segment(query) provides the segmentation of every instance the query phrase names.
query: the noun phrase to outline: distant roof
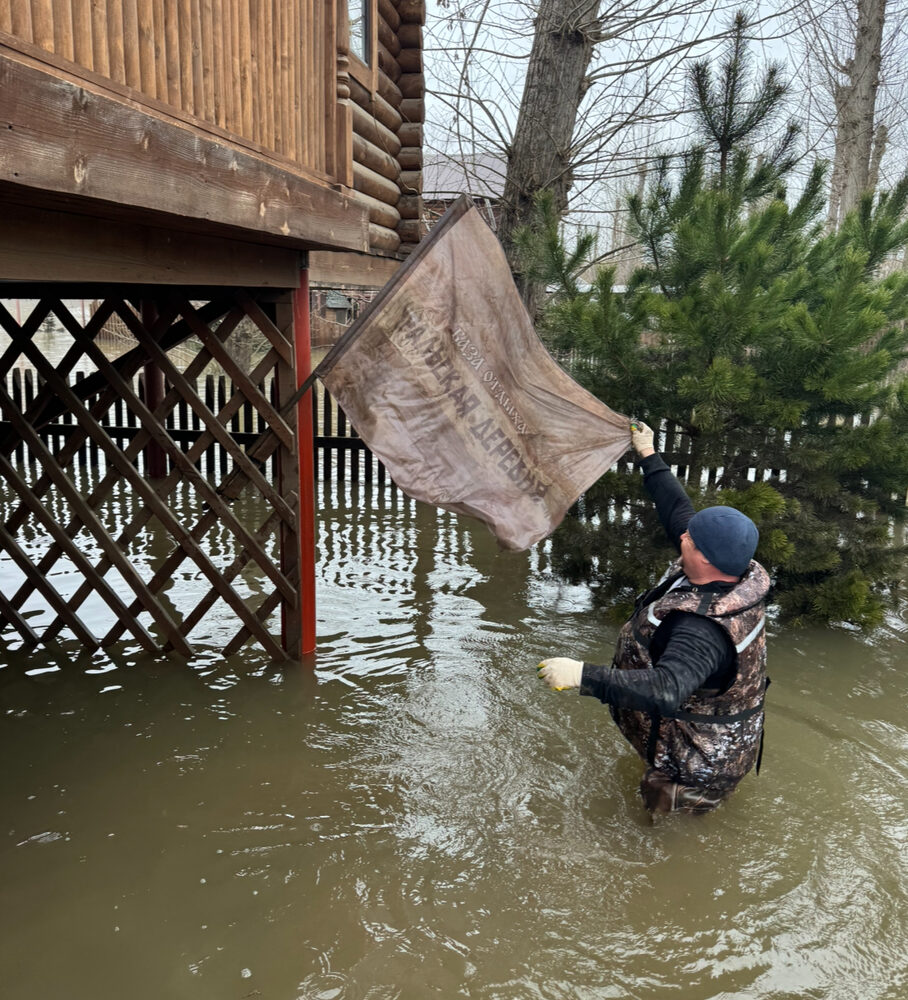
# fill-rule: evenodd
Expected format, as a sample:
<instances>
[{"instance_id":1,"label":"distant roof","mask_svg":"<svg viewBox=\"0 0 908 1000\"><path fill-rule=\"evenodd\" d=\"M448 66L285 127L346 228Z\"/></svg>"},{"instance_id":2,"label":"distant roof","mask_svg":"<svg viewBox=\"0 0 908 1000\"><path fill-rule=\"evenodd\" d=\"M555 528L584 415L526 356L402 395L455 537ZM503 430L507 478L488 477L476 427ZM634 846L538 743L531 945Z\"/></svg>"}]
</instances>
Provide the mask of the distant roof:
<instances>
[{"instance_id":1,"label":"distant roof","mask_svg":"<svg viewBox=\"0 0 908 1000\"><path fill-rule=\"evenodd\" d=\"M423 200L449 200L463 193L476 197L498 200L503 194L507 160L496 154L476 154L460 157L450 154L432 153L425 156L422 172Z\"/></svg>"}]
</instances>

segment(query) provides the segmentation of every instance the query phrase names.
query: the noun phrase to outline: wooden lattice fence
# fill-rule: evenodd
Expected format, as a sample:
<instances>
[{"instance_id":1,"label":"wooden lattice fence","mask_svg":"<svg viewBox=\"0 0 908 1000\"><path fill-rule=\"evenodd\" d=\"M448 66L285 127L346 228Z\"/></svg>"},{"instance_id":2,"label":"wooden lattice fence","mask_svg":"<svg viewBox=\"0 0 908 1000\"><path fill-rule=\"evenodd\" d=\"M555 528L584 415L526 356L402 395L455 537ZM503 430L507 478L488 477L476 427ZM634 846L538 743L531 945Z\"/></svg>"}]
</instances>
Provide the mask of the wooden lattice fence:
<instances>
[{"instance_id":1,"label":"wooden lattice fence","mask_svg":"<svg viewBox=\"0 0 908 1000\"><path fill-rule=\"evenodd\" d=\"M0 327L10 340L0 358L0 475L5 482L0 540L8 576L0 590L0 613L5 633L17 635L26 646L49 642L67 629L86 646L107 646L127 635L147 651L192 654L190 635L217 602L228 604L240 626L224 648L228 656L252 638L277 660L296 655L299 632L298 463L294 406L280 412L296 389L290 296L136 288L96 294L100 304L89 320L81 324L62 300L66 289L29 287L23 291L38 301L21 323L0 302ZM254 324L268 345L250 372L235 357L231 336L243 320ZM98 345L99 334L114 316L132 333L135 345L112 360ZM200 583L191 606L178 613L167 593L177 571L187 574L186 563ZM52 363L33 339L49 316L68 336L66 347ZM244 494L262 498L259 523L237 517L232 506ZM150 528L169 539L163 555L150 562L140 540ZM175 498L187 485L199 502L191 524ZM191 341L198 346L189 364L179 368L169 355ZM251 594L242 577L249 565L265 582L263 595ZM223 384L203 379L200 393L197 380L213 362L226 374ZM68 565L82 582L72 591L57 582L72 577L58 568ZM77 464L88 461L100 469L98 476L79 477ZM112 497L129 492L132 503L111 511ZM79 609L92 597L90 621ZM99 630L99 604L108 612ZM42 610L25 611L33 597ZM92 373L72 377L80 365ZM215 537L218 557L210 552Z\"/></svg>"}]
</instances>

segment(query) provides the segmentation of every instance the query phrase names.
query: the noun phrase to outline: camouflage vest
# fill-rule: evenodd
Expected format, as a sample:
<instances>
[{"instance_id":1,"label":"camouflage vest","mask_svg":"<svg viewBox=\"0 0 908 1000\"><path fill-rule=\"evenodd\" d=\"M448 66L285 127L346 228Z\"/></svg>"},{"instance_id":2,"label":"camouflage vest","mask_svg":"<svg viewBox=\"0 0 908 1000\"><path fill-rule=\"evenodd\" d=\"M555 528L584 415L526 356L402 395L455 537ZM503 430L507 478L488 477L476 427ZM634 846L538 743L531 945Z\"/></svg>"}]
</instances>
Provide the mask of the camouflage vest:
<instances>
[{"instance_id":1,"label":"camouflage vest","mask_svg":"<svg viewBox=\"0 0 908 1000\"><path fill-rule=\"evenodd\" d=\"M757 761L762 739L764 691L768 683L766 677L765 598L769 588L769 577L759 564L752 561L741 581L729 589L719 591L692 585L685 579L678 559L655 589L642 596L631 619L620 629L613 667L620 669L653 668L648 648L658 627L671 612L682 611L709 617L726 631L737 653L735 679L725 691L699 689L668 716L612 707L611 712L618 726L643 759L673 781L723 792L731 791Z\"/></svg>"}]
</instances>

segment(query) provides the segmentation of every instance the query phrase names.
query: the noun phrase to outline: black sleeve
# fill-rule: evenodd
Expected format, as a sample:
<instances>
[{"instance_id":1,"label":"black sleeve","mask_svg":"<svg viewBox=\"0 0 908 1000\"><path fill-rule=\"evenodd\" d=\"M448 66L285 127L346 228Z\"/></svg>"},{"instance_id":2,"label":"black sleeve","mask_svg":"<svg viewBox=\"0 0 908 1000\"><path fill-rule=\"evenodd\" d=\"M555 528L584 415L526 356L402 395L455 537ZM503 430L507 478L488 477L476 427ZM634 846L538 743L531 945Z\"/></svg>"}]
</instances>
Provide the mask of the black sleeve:
<instances>
[{"instance_id":1,"label":"black sleeve","mask_svg":"<svg viewBox=\"0 0 908 1000\"><path fill-rule=\"evenodd\" d=\"M680 539L695 511L691 502L682 485L659 454L657 453L638 461L644 477L644 484L654 502L660 520L670 540L680 552Z\"/></svg>"},{"instance_id":2,"label":"black sleeve","mask_svg":"<svg viewBox=\"0 0 908 1000\"><path fill-rule=\"evenodd\" d=\"M678 708L681 703L709 681L709 686L724 686L735 663L735 651L728 636L720 626L700 616L682 612L662 624L671 628L671 633L656 667L633 670L616 669L584 663L579 694L597 697L603 702L619 707L664 714Z\"/></svg>"}]
</instances>

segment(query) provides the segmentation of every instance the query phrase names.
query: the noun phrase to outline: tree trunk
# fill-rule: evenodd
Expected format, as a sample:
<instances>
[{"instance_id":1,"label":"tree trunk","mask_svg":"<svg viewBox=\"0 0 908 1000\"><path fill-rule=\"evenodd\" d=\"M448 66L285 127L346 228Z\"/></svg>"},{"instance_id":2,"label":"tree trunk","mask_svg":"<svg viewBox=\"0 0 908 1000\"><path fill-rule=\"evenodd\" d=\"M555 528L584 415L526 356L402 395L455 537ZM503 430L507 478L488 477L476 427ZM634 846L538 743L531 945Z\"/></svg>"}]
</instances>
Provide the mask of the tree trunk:
<instances>
[{"instance_id":1,"label":"tree trunk","mask_svg":"<svg viewBox=\"0 0 908 1000\"><path fill-rule=\"evenodd\" d=\"M540 0L526 79L513 140L510 148L498 234L531 317L536 315L543 290L522 275L514 250L514 234L517 229L531 221L534 195L541 190L551 190L559 216L565 211L572 181L571 146L579 107L588 86L587 74L599 28L596 20L601 0Z\"/></svg>"},{"instance_id":2,"label":"tree trunk","mask_svg":"<svg viewBox=\"0 0 908 1000\"><path fill-rule=\"evenodd\" d=\"M874 143L876 98L880 80L881 52L886 0L858 0L858 5L853 57L848 60L845 67L847 82L836 89L835 97L837 116L836 146L832 196L830 204L830 222L837 224L859 202L861 195L871 187L871 163Z\"/></svg>"}]
</instances>

